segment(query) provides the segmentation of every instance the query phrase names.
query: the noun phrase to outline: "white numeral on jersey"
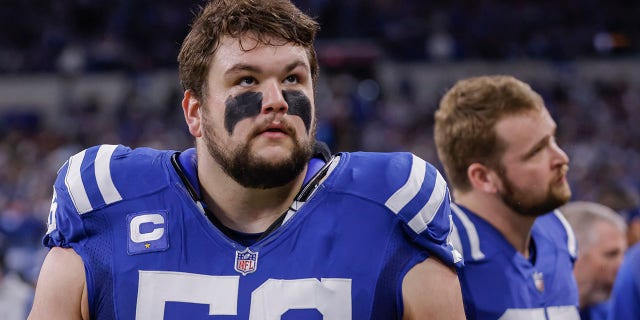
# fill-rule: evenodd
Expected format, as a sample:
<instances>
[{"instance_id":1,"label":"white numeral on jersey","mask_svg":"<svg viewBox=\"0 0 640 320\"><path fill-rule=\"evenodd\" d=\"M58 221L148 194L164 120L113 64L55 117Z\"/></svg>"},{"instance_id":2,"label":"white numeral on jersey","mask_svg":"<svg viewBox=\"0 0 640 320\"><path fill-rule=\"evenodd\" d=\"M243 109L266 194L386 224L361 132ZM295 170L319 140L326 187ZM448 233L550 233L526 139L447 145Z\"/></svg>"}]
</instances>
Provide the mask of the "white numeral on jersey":
<instances>
[{"instance_id":1,"label":"white numeral on jersey","mask_svg":"<svg viewBox=\"0 0 640 320\"><path fill-rule=\"evenodd\" d=\"M312 278L307 279L283 280L269 279L252 293L250 316L249 320L280 320L282 315L290 309L315 309L323 315L323 319L351 319L351 279L319 279Z\"/></svg>"},{"instance_id":2,"label":"white numeral on jersey","mask_svg":"<svg viewBox=\"0 0 640 320\"><path fill-rule=\"evenodd\" d=\"M556 306L554 307L527 309L507 309L503 315L497 320L579 320L580 318L577 308L574 306Z\"/></svg>"},{"instance_id":3,"label":"white numeral on jersey","mask_svg":"<svg viewBox=\"0 0 640 320\"><path fill-rule=\"evenodd\" d=\"M50 210L47 223L47 234L49 234L57 228L56 219L56 213L58 205L57 202L57 194L54 188L53 192L52 201L50 208Z\"/></svg>"},{"instance_id":4,"label":"white numeral on jersey","mask_svg":"<svg viewBox=\"0 0 640 320\"><path fill-rule=\"evenodd\" d=\"M205 304L209 305L209 315L237 315L237 305L240 276L216 276L176 272L154 271L139 271L139 283L136 314L136 319L163 319L165 307L167 301ZM351 279L320 279L311 278L307 279L281 280L269 279L252 293L249 320L279 320L284 313L292 309L315 309L322 314L325 320L350 320L352 312L351 299Z\"/></svg>"},{"instance_id":5,"label":"white numeral on jersey","mask_svg":"<svg viewBox=\"0 0 640 320\"><path fill-rule=\"evenodd\" d=\"M175 272L151 271L139 271L139 282L136 315L136 319L163 319L166 301L205 304L209 305L209 315L237 315L237 301L239 276L215 276Z\"/></svg>"}]
</instances>

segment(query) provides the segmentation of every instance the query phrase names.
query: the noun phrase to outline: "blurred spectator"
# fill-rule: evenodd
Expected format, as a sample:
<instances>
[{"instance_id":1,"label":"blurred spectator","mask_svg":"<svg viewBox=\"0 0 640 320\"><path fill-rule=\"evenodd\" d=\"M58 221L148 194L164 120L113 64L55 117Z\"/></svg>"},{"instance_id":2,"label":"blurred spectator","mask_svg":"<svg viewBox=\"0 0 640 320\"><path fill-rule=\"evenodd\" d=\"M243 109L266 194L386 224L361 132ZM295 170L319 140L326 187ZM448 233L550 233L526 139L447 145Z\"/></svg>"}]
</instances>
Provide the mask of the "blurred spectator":
<instances>
[{"instance_id":1,"label":"blurred spectator","mask_svg":"<svg viewBox=\"0 0 640 320\"><path fill-rule=\"evenodd\" d=\"M604 320L607 316L607 306L605 302L609 299L618 269L622 261L623 255L627 247L625 236L626 226L622 217L610 208L594 202L575 201L562 206L559 210L564 214L574 231L578 246L578 254L574 269L574 273L578 286L579 293L580 315L582 320Z\"/></svg>"},{"instance_id":2,"label":"blurred spectator","mask_svg":"<svg viewBox=\"0 0 640 320\"><path fill-rule=\"evenodd\" d=\"M437 61L491 59L509 60L528 58L558 60L569 60L584 57L632 56L639 53L640 34L635 15L640 9L640 2L619 0L615 1L596 0L577 3L570 1L469 1L373 0L293 0L300 8L319 18L322 28L319 40L356 38L376 40L389 60L429 60ZM182 2L167 0L107 1L43 1L5 0L0 15L0 73L31 72L98 72L112 70L144 72L160 68L176 67L175 56L193 12ZM205 0L194 0L189 3L194 8Z\"/></svg>"},{"instance_id":3,"label":"blurred spectator","mask_svg":"<svg viewBox=\"0 0 640 320\"><path fill-rule=\"evenodd\" d=\"M0 319L7 320L25 320L31 307L34 291L33 287L22 279L19 274L7 270L5 263L5 257L7 242L5 238L0 236Z\"/></svg>"},{"instance_id":4,"label":"blurred spectator","mask_svg":"<svg viewBox=\"0 0 640 320\"><path fill-rule=\"evenodd\" d=\"M627 230L626 234L628 246L630 247L640 240L640 196L634 186L629 184L633 184L633 180L625 185L621 185L620 181L611 182L607 185L601 186L601 190L597 199L597 202L607 206L620 213L627 225ZM606 172L610 172L610 170L606 170ZM639 183L636 179L635 183Z\"/></svg>"}]
</instances>

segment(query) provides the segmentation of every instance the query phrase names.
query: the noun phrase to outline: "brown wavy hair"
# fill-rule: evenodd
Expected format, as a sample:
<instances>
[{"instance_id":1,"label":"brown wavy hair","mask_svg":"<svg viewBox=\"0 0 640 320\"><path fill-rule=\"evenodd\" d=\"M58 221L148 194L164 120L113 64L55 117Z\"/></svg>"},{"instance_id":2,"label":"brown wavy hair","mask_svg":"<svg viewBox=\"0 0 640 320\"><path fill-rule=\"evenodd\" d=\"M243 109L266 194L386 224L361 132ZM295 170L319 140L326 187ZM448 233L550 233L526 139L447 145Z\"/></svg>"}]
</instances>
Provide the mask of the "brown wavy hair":
<instances>
[{"instance_id":1,"label":"brown wavy hair","mask_svg":"<svg viewBox=\"0 0 640 320\"><path fill-rule=\"evenodd\" d=\"M190 31L184 40L178 57L180 82L184 90L191 90L197 98L204 98L207 74L212 58L215 54L220 42L223 37L228 36L239 39L248 34L258 40L258 44L277 45L292 44L301 46L307 50L313 84L315 89L319 70L315 49L313 45L316 33L319 29L319 25L315 20L301 12L294 4L287 0L211 0L199 12L195 18ZM242 48L249 52L254 47ZM275 39L278 43L272 43L271 39Z\"/></svg>"}]
</instances>

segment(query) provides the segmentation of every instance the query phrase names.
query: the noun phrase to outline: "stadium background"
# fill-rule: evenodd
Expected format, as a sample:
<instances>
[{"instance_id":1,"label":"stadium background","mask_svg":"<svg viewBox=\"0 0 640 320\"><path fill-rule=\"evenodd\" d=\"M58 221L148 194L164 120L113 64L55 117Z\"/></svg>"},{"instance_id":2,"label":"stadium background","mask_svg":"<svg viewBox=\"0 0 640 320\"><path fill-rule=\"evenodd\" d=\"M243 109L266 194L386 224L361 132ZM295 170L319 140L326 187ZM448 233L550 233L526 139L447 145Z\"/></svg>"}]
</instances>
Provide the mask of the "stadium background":
<instances>
[{"instance_id":1,"label":"stadium background","mask_svg":"<svg viewBox=\"0 0 640 320\"><path fill-rule=\"evenodd\" d=\"M459 78L482 74L510 74L530 83L542 96L559 125L558 141L571 157L570 181L575 199L600 201L622 211L638 206L640 179L640 18L640 1L574 0L515 1L329 0L299 0L294 3L321 22L317 48L322 69L317 100L319 120L318 138L328 143L333 150L411 151L439 166L432 139L433 114L440 96ZM88 146L103 143L148 146L180 150L192 146L180 109L181 90L177 79L176 56L197 2L158 0L5 0L0 11L0 233L6 272L20 275L26 283L34 285L45 250L40 244L50 206L51 188L57 169L70 156Z\"/></svg>"}]
</instances>

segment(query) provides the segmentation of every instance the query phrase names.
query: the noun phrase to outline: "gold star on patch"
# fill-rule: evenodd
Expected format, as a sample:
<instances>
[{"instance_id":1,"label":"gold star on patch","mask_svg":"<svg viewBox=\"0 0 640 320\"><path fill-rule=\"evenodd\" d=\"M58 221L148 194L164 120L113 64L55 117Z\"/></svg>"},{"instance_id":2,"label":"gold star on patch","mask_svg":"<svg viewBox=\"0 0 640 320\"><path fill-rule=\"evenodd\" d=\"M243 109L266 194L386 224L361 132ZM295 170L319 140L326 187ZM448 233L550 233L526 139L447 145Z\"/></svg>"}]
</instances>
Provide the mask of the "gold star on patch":
<instances>
[{"instance_id":1,"label":"gold star on patch","mask_svg":"<svg viewBox=\"0 0 640 320\"><path fill-rule=\"evenodd\" d=\"M149 249L150 248L150 244L148 243L146 243L145 246L145 248Z\"/></svg>"}]
</instances>

